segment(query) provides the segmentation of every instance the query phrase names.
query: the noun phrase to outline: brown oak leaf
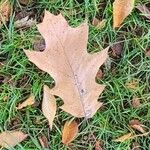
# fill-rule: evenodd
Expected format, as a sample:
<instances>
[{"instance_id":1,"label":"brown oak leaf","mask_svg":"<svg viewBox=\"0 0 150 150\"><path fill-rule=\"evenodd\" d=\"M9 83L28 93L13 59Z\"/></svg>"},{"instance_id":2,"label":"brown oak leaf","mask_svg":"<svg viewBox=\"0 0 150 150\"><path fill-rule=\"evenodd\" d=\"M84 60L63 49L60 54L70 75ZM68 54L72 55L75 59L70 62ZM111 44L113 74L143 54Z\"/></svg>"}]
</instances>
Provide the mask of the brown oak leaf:
<instances>
[{"instance_id":1,"label":"brown oak leaf","mask_svg":"<svg viewBox=\"0 0 150 150\"><path fill-rule=\"evenodd\" d=\"M37 25L38 29L44 38L45 39L46 47L43 52L38 52L25 50L25 52L30 61L34 63L37 67L44 71L48 73L54 78L55 82L55 87L50 90L50 94L58 96L63 99L64 103L65 104L60 107L65 111L76 117L82 117L91 118L102 105L103 104L97 101L99 95L104 89L105 85L100 85L95 82L95 77L97 72L99 68L106 60L108 56L108 48L103 50L98 53L92 54L87 53L86 48L87 50L88 34L88 26L86 22L75 28L70 27L64 17L60 14L56 16L45 10L45 15L42 23Z\"/></svg>"}]
</instances>

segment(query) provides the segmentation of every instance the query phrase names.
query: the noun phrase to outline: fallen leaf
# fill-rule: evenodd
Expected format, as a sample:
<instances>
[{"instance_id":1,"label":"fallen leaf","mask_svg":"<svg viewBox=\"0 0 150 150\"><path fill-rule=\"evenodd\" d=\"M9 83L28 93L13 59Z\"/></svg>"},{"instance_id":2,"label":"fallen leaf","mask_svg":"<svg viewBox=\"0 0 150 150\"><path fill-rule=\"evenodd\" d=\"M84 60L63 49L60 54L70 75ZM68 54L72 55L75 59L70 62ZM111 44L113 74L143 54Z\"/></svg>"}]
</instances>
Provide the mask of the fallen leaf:
<instances>
[{"instance_id":1,"label":"fallen leaf","mask_svg":"<svg viewBox=\"0 0 150 150\"><path fill-rule=\"evenodd\" d=\"M141 150L140 147L139 143L135 142L133 142L132 145L132 150Z\"/></svg>"},{"instance_id":2,"label":"fallen leaf","mask_svg":"<svg viewBox=\"0 0 150 150\"><path fill-rule=\"evenodd\" d=\"M26 28L34 26L36 24L36 20L32 19L34 18L29 19L29 16L25 16L27 17L21 19L14 22L14 27L17 28Z\"/></svg>"},{"instance_id":3,"label":"fallen leaf","mask_svg":"<svg viewBox=\"0 0 150 150\"><path fill-rule=\"evenodd\" d=\"M35 97L32 95L30 95L29 98L28 98L23 102L19 104L16 108L19 110L23 108L34 104L35 102Z\"/></svg>"},{"instance_id":4,"label":"fallen leaf","mask_svg":"<svg viewBox=\"0 0 150 150\"><path fill-rule=\"evenodd\" d=\"M148 19L150 19L150 12L148 8L144 5L141 4L135 7L143 14L141 15L143 15Z\"/></svg>"},{"instance_id":5,"label":"fallen leaf","mask_svg":"<svg viewBox=\"0 0 150 150\"><path fill-rule=\"evenodd\" d=\"M145 133L146 132L144 128L142 126L144 125L141 124L139 120L135 119L134 119L130 121L129 120L129 125L134 129L142 133Z\"/></svg>"},{"instance_id":6,"label":"fallen leaf","mask_svg":"<svg viewBox=\"0 0 150 150\"><path fill-rule=\"evenodd\" d=\"M98 79L102 79L103 77L103 73L101 69L100 68L96 75L97 80Z\"/></svg>"},{"instance_id":7,"label":"fallen leaf","mask_svg":"<svg viewBox=\"0 0 150 150\"><path fill-rule=\"evenodd\" d=\"M145 54L147 57L150 57L150 49L146 51Z\"/></svg>"},{"instance_id":8,"label":"fallen leaf","mask_svg":"<svg viewBox=\"0 0 150 150\"><path fill-rule=\"evenodd\" d=\"M42 135L38 137L40 143L43 149L44 147L44 149L47 148L48 149L49 148L48 143L48 141L45 135Z\"/></svg>"},{"instance_id":9,"label":"fallen leaf","mask_svg":"<svg viewBox=\"0 0 150 150\"><path fill-rule=\"evenodd\" d=\"M135 90L139 87L139 82L136 80L130 80L132 81L128 81L125 85L128 89Z\"/></svg>"},{"instance_id":10,"label":"fallen leaf","mask_svg":"<svg viewBox=\"0 0 150 150\"><path fill-rule=\"evenodd\" d=\"M6 131L1 133L0 134L0 146L4 147L5 148L11 148L15 146L27 138L28 135L24 133L21 131Z\"/></svg>"},{"instance_id":11,"label":"fallen leaf","mask_svg":"<svg viewBox=\"0 0 150 150\"><path fill-rule=\"evenodd\" d=\"M131 13L133 8L134 8L134 1L136 0L115 0L113 4L113 28L120 27L120 26L126 17Z\"/></svg>"},{"instance_id":12,"label":"fallen leaf","mask_svg":"<svg viewBox=\"0 0 150 150\"><path fill-rule=\"evenodd\" d=\"M128 133L118 138L113 140L113 141L118 142L123 142L127 140L131 139L132 135L132 133Z\"/></svg>"},{"instance_id":13,"label":"fallen leaf","mask_svg":"<svg viewBox=\"0 0 150 150\"><path fill-rule=\"evenodd\" d=\"M77 125L76 121L67 121L64 126L62 133L62 143L66 145L70 144L75 138L78 132L78 123Z\"/></svg>"},{"instance_id":14,"label":"fallen leaf","mask_svg":"<svg viewBox=\"0 0 150 150\"><path fill-rule=\"evenodd\" d=\"M6 23L9 19L9 18L11 11L11 6L9 0L2 0L0 3L0 26L3 22L3 24L7 24Z\"/></svg>"},{"instance_id":15,"label":"fallen leaf","mask_svg":"<svg viewBox=\"0 0 150 150\"><path fill-rule=\"evenodd\" d=\"M100 29L104 27L106 23L106 19L104 19L100 21L99 19L95 18L94 18L92 22L92 25L96 27L98 29Z\"/></svg>"},{"instance_id":16,"label":"fallen leaf","mask_svg":"<svg viewBox=\"0 0 150 150\"><path fill-rule=\"evenodd\" d=\"M113 140L113 141L118 142L123 142L127 140L137 138L138 137L147 136L150 132L148 132L141 134L133 135L133 133L129 133L118 138Z\"/></svg>"},{"instance_id":17,"label":"fallen leaf","mask_svg":"<svg viewBox=\"0 0 150 150\"><path fill-rule=\"evenodd\" d=\"M34 41L33 45L33 49L36 51L44 51L45 47L45 40L41 37L37 36Z\"/></svg>"},{"instance_id":18,"label":"fallen leaf","mask_svg":"<svg viewBox=\"0 0 150 150\"><path fill-rule=\"evenodd\" d=\"M111 47L112 51L112 56L115 57L120 57L122 55L123 51L123 44L121 43L115 43L117 44L113 44Z\"/></svg>"},{"instance_id":19,"label":"fallen leaf","mask_svg":"<svg viewBox=\"0 0 150 150\"><path fill-rule=\"evenodd\" d=\"M42 105L42 110L44 115L48 120L50 128L51 129L52 129L53 121L55 117L56 111L56 101L54 96L52 95L51 94L50 90L48 86L44 85L44 93Z\"/></svg>"},{"instance_id":20,"label":"fallen leaf","mask_svg":"<svg viewBox=\"0 0 150 150\"><path fill-rule=\"evenodd\" d=\"M95 146L95 150L103 150L102 147L102 146L100 141L96 141Z\"/></svg>"},{"instance_id":21,"label":"fallen leaf","mask_svg":"<svg viewBox=\"0 0 150 150\"><path fill-rule=\"evenodd\" d=\"M30 0L19 0L19 3L23 5L27 5L28 4Z\"/></svg>"},{"instance_id":22,"label":"fallen leaf","mask_svg":"<svg viewBox=\"0 0 150 150\"><path fill-rule=\"evenodd\" d=\"M133 97L132 102L131 101L133 108L139 108L141 105L140 100L141 99L137 97Z\"/></svg>"},{"instance_id":23,"label":"fallen leaf","mask_svg":"<svg viewBox=\"0 0 150 150\"><path fill-rule=\"evenodd\" d=\"M38 67L42 70L50 74L55 80L55 87L50 90L50 94L58 96L63 99L64 105L60 108L72 115L76 117L82 117L91 118L102 105L102 104L97 101L100 93L104 90L105 86L103 85L98 85L95 81L95 77L98 70L101 65L105 62L108 57L108 48L101 51L101 52L93 54L88 54L86 50L87 46L88 38L88 27L87 23L84 23L78 27L74 28L70 27L64 17L60 14L56 16L45 10L45 16L42 23L38 24L38 29L44 38L46 43L46 49L42 52L38 52L25 50L25 52L30 61L34 63Z\"/></svg>"}]
</instances>

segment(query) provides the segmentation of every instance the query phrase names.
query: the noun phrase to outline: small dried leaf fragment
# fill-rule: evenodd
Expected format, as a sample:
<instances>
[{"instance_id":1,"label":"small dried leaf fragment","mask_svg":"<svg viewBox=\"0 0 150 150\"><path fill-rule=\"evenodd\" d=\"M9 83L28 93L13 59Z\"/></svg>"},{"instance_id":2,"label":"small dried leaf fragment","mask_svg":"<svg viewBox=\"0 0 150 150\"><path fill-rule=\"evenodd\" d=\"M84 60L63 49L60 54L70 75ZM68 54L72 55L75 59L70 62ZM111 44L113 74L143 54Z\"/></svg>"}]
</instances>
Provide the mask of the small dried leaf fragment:
<instances>
[{"instance_id":1,"label":"small dried leaf fragment","mask_svg":"<svg viewBox=\"0 0 150 150\"><path fill-rule=\"evenodd\" d=\"M45 44L45 40L41 37L37 36L34 41L33 45L33 49L36 51L44 51L45 47L46 47Z\"/></svg>"},{"instance_id":2,"label":"small dried leaf fragment","mask_svg":"<svg viewBox=\"0 0 150 150\"><path fill-rule=\"evenodd\" d=\"M134 129L142 133L146 133L145 129L141 126L143 126L140 122L140 121L136 119L132 119L134 120L129 121L129 125Z\"/></svg>"},{"instance_id":3,"label":"small dried leaf fragment","mask_svg":"<svg viewBox=\"0 0 150 150\"><path fill-rule=\"evenodd\" d=\"M113 28L120 27L120 26L126 17L131 13L133 8L134 8L134 1L136 0L115 0L113 4Z\"/></svg>"},{"instance_id":4,"label":"small dried leaf fragment","mask_svg":"<svg viewBox=\"0 0 150 150\"><path fill-rule=\"evenodd\" d=\"M77 125L76 121L67 121L64 126L62 133L62 143L66 145L70 144L75 138L78 132L78 123Z\"/></svg>"},{"instance_id":5,"label":"small dried leaf fragment","mask_svg":"<svg viewBox=\"0 0 150 150\"><path fill-rule=\"evenodd\" d=\"M0 3L0 26L3 22L4 25L9 19L9 18L11 11L11 6L9 0L2 0Z\"/></svg>"},{"instance_id":6,"label":"small dried leaf fragment","mask_svg":"<svg viewBox=\"0 0 150 150\"><path fill-rule=\"evenodd\" d=\"M100 66L107 60L108 56L108 48L105 49L97 53L91 54L87 53L86 48L87 50L88 34L88 26L86 22L75 28L70 27L68 23L62 15L60 14L56 16L45 10L45 15L42 23L38 24L38 29L42 35L45 40L46 46L45 50L42 52L28 51L27 49L25 52L30 61L34 63L37 67L44 71L48 73L54 78L55 82L55 87L50 90L50 94L58 96L65 102L60 108L73 116L81 118L82 117L91 118L103 104L97 101L100 94L104 90L105 86L95 83L95 77L97 72Z\"/></svg>"},{"instance_id":7,"label":"small dried leaf fragment","mask_svg":"<svg viewBox=\"0 0 150 150\"><path fill-rule=\"evenodd\" d=\"M150 57L150 49L146 51L145 54L147 57Z\"/></svg>"},{"instance_id":8,"label":"small dried leaf fragment","mask_svg":"<svg viewBox=\"0 0 150 150\"><path fill-rule=\"evenodd\" d=\"M15 21L14 26L16 28L26 28L31 27L36 24L36 20L32 19L34 18L29 19L29 16L26 16L26 17L19 20Z\"/></svg>"},{"instance_id":9,"label":"small dried leaf fragment","mask_svg":"<svg viewBox=\"0 0 150 150\"><path fill-rule=\"evenodd\" d=\"M15 146L27 138L28 135L24 133L21 131L6 131L1 133L0 134L0 146L4 147L5 148L11 148Z\"/></svg>"},{"instance_id":10,"label":"small dried leaf fragment","mask_svg":"<svg viewBox=\"0 0 150 150\"><path fill-rule=\"evenodd\" d=\"M135 142L133 142L132 145L132 150L141 150L139 143Z\"/></svg>"},{"instance_id":11,"label":"small dried leaf fragment","mask_svg":"<svg viewBox=\"0 0 150 150\"><path fill-rule=\"evenodd\" d=\"M19 104L16 108L19 110L23 108L34 104L35 102L35 97L32 95L30 95L29 98L28 98L23 102Z\"/></svg>"},{"instance_id":12,"label":"small dried leaf fragment","mask_svg":"<svg viewBox=\"0 0 150 150\"><path fill-rule=\"evenodd\" d=\"M104 27L106 22L106 20L105 19L101 20L97 19L98 18L93 18L92 25L96 27L98 29L100 29Z\"/></svg>"},{"instance_id":13,"label":"small dried leaf fragment","mask_svg":"<svg viewBox=\"0 0 150 150\"><path fill-rule=\"evenodd\" d=\"M133 97L132 101L131 101L133 108L139 108L141 105L140 98L136 97Z\"/></svg>"},{"instance_id":14,"label":"small dried leaf fragment","mask_svg":"<svg viewBox=\"0 0 150 150\"><path fill-rule=\"evenodd\" d=\"M130 80L132 81L128 81L125 85L128 89L132 90L136 90L139 86L139 82L136 80Z\"/></svg>"},{"instance_id":15,"label":"small dried leaf fragment","mask_svg":"<svg viewBox=\"0 0 150 150\"><path fill-rule=\"evenodd\" d=\"M28 4L30 0L19 0L19 3L23 5L27 5Z\"/></svg>"},{"instance_id":16,"label":"small dried leaf fragment","mask_svg":"<svg viewBox=\"0 0 150 150\"><path fill-rule=\"evenodd\" d=\"M150 10L144 5L139 5L135 7L148 19L150 19Z\"/></svg>"},{"instance_id":17,"label":"small dried leaf fragment","mask_svg":"<svg viewBox=\"0 0 150 150\"><path fill-rule=\"evenodd\" d=\"M95 150L103 150L102 147L102 146L100 141L96 141L95 146Z\"/></svg>"},{"instance_id":18,"label":"small dried leaf fragment","mask_svg":"<svg viewBox=\"0 0 150 150\"><path fill-rule=\"evenodd\" d=\"M129 134L126 134L112 141L119 142L123 142L127 140L131 139L132 135L132 133L127 133Z\"/></svg>"},{"instance_id":19,"label":"small dried leaf fragment","mask_svg":"<svg viewBox=\"0 0 150 150\"><path fill-rule=\"evenodd\" d=\"M45 135L42 135L38 137L40 143L42 147L43 148L47 148L48 149L49 148L48 143L48 141Z\"/></svg>"},{"instance_id":20,"label":"small dried leaf fragment","mask_svg":"<svg viewBox=\"0 0 150 150\"><path fill-rule=\"evenodd\" d=\"M44 93L42 105L42 110L44 115L47 119L49 123L50 129L52 129L53 121L55 117L56 111L56 106L57 108L56 103L55 97L50 93L50 90L48 86L44 85Z\"/></svg>"},{"instance_id":21,"label":"small dried leaf fragment","mask_svg":"<svg viewBox=\"0 0 150 150\"><path fill-rule=\"evenodd\" d=\"M120 57L122 55L123 51L123 43L115 43L117 44L113 44L111 47L112 51L112 56L115 57Z\"/></svg>"}]
</instances>

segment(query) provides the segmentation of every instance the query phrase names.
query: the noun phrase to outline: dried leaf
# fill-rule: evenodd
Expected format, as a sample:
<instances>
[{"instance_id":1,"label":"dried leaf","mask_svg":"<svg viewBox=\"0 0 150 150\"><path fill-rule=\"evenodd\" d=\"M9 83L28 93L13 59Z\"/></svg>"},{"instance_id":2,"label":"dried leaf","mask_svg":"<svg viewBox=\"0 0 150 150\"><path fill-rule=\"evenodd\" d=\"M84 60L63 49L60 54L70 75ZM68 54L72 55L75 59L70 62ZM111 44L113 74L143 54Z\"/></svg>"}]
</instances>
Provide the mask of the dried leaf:
<instances>
[{"instance_id":1,"label":"dried leaf","mask_svg":"<svg viewBox=\"0 0 150 150\"><path fill-rule=\"evenodd\" d=\"M133 97L132 102L132 104L133 108L137 108L141 106L140 99L137 97Z\"/></svg>"},{"instance_id":2,"label":"dried leaf","mask_svg":"<svg viewBox=\"0 0 150 150\"><path fill-rule=\"evenodd\" d=\"M28 135L24 133L21 131L6 131L1 133L0 134L0 146L4 147L5 148L11 148L15 146L27 138Z\"/></svg>"},{"instance_id":3,"label":"dried leaf","mask_svg":"<svg viewBox=\"0 0 150 150\"><path fill-rule=\"evenodd\" d=\"M35 97L32 95L30 95L29 98L28 98L23 102L19 104L16 108L19 110L23 108L34 104L35 102Z\"/></svg>"},{"instance_id":4,"label":"dried leaf","mask_svg":"<svg viewBox=\"0 0 150 150\"><path fill-rule=\"evenodd\" d=\"M30 0L19 0L19 3L23 5L27 5L28 4Z\"/></svg>"},{"instance_id":5,"label":"dried leaf","mask_svg":"<svg viewBox=\"0 0 150 150\"><path fill-rule=\"evenodd\" d=\"M11 11L11 6L9 2L9 0L2 0L0 3L0 26L3 22L4 25L9 19L9 18Z\"/></svg>"},{"instance_id":6,"label":"dried leaf","mask_svg":"<svg viewBox=\"0 0 150 150\"><path fill-rule=\"evenodd\" d=\"M40 143L42 147L43 148L47 148L48 149L49 148L48 143L48 141L45 135L42 135L38 137Z\"/></svg>"},{"instance_id":7,"label":"dried leaf","mask_svg":"<svg viewBox=\"0 0 150 150\"><path fill-rule=\"evenodd\" d=\"M35 40L33 44L33 49L36 51L44 51L45 47L45 40L42 38L38 36L35 38Z\"/></svg>"},{"instance_id":8,"label":"dried leaf","mask_svg":"<svg viewBox=\"0 0 150 150\"><path fill-rule=\"evenodd\" d=\"M100 141L96 141L95 148L95 150L103 150L101 144L101 142Z\"/></svg>"},{"instance_id":9,"label":"dried leaf","mask_svg":"<svg viewBox=\"0 0 150 150\"><path fill-rule=\"evenodd\" d=\"M133 8L134 8L134 1L136 0L115 0L115 2L113 4L113 26L114 28L119 27L120 27L120 26L126 17L131 13Z\"/></svg>"},{"instance_id":10,"label":"dried leaf","mask_svg":"<svg viewBox=\"0 0 150 150\"><path fill-rule=\"evenodd\" d=\"M92 22L92 25L96 27L98 29L100 29L104 27L106 23L106 19L104 19L100 21L99 19L95 18L94 18Z\"/></svg>"},{"instance_id":11,"label":"dried leaf","mask_svg":"<svg viewBox=\"0 0 150 150\"><path fill-rule=\"evenodd\" d=\"M140 122L139 120L135 119L134 119L130 121L129 124L132 128L142 133L145 133L146 132L144 128L141 126L143 126Z\"/></svg>"},{"instance_id":12,"label":"dried leaf","mask_svg":"<svg viewBox=\"0 0 150 150\"><path fill-rule=\"evenodd\" d=\"M146 51L145 54L147 57L150 57L150 49Z\"/></svg>"},{"instance_id":13,"label":"dried leaf","mask_svg":"<svg viewBox=\"0 0 150 150\"><path fill-rule=\"evenodd\" d=\"M42 110L44 115L48 120L50 128L51 129L52 129L53 121L55 117L56 111L56 101L54 96L52 95L51 95L49 87L45 85L44 88L44 93L42 105Z\"/></svg>"},{"instance_id":14,"label":"dried leaf","mask_svg":"<svg viewBox=\"0 0 150 150\"><path fill-rule=\"evenodd\" d=\"M122 55L123 51L123 44L121 43L115 43L117 44L113 44L111 47L112 51L112 56L114 57L118 57Z\"/></svg>"},{"instance_id":15,"label":"dried leaf","mask_svg":"<svg viewBox=\"0 0 150 150\"><path fill-rule=\"evenodd\" d=\"M133 142L132 145L132 150L141 150L140 147L139 143L135 142Z\"/></svg>"},{"instance_id":16,"label":"dried leaf","mask_svg":"<svg viewBox=\"0 0 150 150\"><path fill-rule=\"evenodd\" d=\"M132 133L127 133L129 134L126 134L112 141L119 142L123 142L127 140L131 139L132 135Z\"/></svg>"},{"instance_id":17,"label":"dried leaf","mask_svg":"<svg viewBox=\"0 0 150 150\"><path fill-rule=\"evenodd\" d=\"M26 16L26 17L19 20L15 21L14 26L16 28L26 28L31 27L36 24L36 20L32 19L34 18L29 19L29 16Z\"/></svg>"},{"instance_id":18,"label":"dried leaf","mask_svg":"<svg viewBox=\"0 0 150 150\"><path fill-rule=\"evenodd\" d=\"M141 4L135 7L148 19L150 19L150 12L148 8L144 5Z\"/></svg>"},{"instance_id":19,"label":"dried leaf","mask_svg":"<svg viewBox=\"0 0 150 150\"><path fill-rule=\"evenodd\" d=\"M92 54L91 55L86 52L88 37L88 27L86 23L83 24L78 27L74 28L70 27L64 17L60 14L56 16L45 10L45 16L42 23L38 24L38 29L44 38L46 43L46 49L42 52L25 51L25 52L29 59L33 63L42 70L50 74L55 80L56 86L50 90L50 94L58 96L63 99L64 105L60 108L76 117L82 117L91 118L102 105L102 104L97 101L99 95L104 89L105 85L98 85L95 81L95 77L99 67L105 62L108 56L108 48L98 53Z\"/></svg>"},{"instance_id":20,"label":"dried leaf","mask_svg":"<svg viewBox=\"0 0 150 150\"><path fill-rule=\"evenodd\" d=\"M76 121L66 121L66 122L63 129L62 134L62 143L66 145L70 144L75 138L78 132L78 123L77 125Z\"/></svg>"},{"instance_id":21,"label":"dried leaf","mask_svg":"<svg viewBox=\"0 0 150 150\"><path fill-rule=\"evenodd\" d=\"M127 140L132 139L139 137L146 136L149 134L150 134L150 132L146 132L146 133L135 135L134 135L131 133L129 133L118 138L112 141L119 142L123 142Z\"/></svg>"},{"instance_id":22,"label":"dried leaf","mask_svg":"<svg viewBox=\"0 0 150 150\"><path fill-rule=\"evenodd\" d=\"M102 79L103 77L103 73L101 69L100 68L96 75L97 80L98 79Z\"/></svg>"},{"instance_id":23,"label":"dried leaf","mask_svg":"<svg viewBox=\"0 0 150 150\"><path fill-rule=\"evenodd\" d=\"M135 90L139 87L139 82L135 80L132 80L130 81L125 84L128 89Z\"/></svg>"}]
</instances>

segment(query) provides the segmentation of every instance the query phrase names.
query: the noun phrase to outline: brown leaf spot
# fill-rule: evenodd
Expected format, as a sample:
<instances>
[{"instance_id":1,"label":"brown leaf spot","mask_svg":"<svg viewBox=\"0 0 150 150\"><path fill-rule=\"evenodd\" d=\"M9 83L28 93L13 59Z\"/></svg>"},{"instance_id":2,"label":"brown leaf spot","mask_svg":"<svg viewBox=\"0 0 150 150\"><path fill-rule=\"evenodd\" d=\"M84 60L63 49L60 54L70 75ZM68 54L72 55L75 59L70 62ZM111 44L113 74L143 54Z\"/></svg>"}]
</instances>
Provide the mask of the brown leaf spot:
<instances>
[{"instance_id":1,"label":"brown leaf spot","mask_svg":"<svg viewBox=\"0 0 150 150\"><path fill-rule=\"evenodd\" d=\"M133 97L132 102L131 101L133 108L139 108L141 105L140 98L136 97Z\"/></svg>"},{"instance_id":2,"label":"brown leaf spot","mask_svg":"<svg viewBox=\"0 0 150 150\"><path fill-rule=\"evenodd\" d=\"M43 149L44 148L49 148L48 143L47 137L44 135L42 135L38 137L40 143Z\"/></svg>"}]
</instances>

